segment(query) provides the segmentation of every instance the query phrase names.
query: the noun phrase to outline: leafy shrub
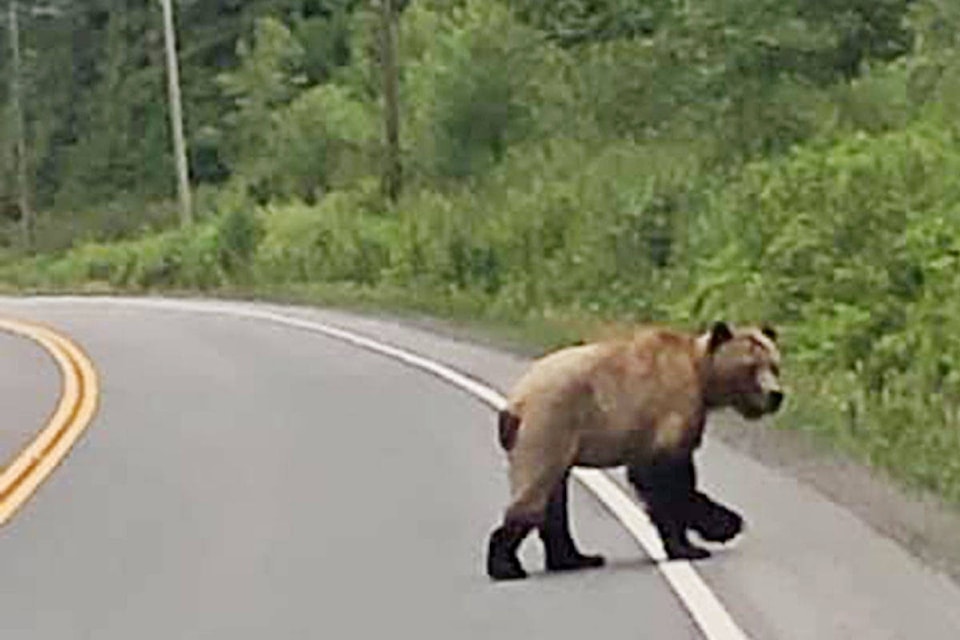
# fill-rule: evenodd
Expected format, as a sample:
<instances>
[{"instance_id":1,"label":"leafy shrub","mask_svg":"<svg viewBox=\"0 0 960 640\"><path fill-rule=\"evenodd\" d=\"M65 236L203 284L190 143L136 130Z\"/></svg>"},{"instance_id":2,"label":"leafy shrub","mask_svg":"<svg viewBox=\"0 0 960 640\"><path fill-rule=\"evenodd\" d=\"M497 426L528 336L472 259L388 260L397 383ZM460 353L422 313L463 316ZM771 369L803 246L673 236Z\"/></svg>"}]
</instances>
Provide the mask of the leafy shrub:
<instances>
[{"instance_id":1,"label":"leafy shrub","mask_svg":"<svg viewBox=\"0 0 960 640\"><path fill-rule=\"evenodd\" d=\"M690 245L701 258L692 260L689 292L678 296L671 311L676 315L702 319L723 316L747 319L765 318L786 324L804 410L820 403L814 428L847 443L877 464L907 479L960 498L955 449L960 405L960 329L956 291L960 291L960 207L955 206L960 190L954 178L960 168L960 155L950 134L921 122L903 131L872 136L856 135L837 144L803 149L782 160L757 163L747 168L739 180L719 191L696 225ZM800 414L789 417L788 422L804 419Z\"/></svg>"},{"instance_id":2,"label":"leafy shrub","mask_svg":"<svg viewBox=\"0 0 960 640\"><path fill-rule=\"evenodd\" d=\"M227 274L245 279L248 275L254 259L261 236L263 231L260 220L253 209L246 207L231 210L222 216L217 227L211 228L210 233L214 234L214 238L207 240L218 249L217 261Z\"/></svg>"},{"instance_id":3,"label":"leafy shrub","mask_svg":"<svg viewBox=\"0 0 960 640\"><path fill-rule=\"evenodd\" d=\"M264 213L264 237L256 255L256 267L259 277L265 282L353 281L368 285L378 282L389 261L389 248L396 225L394 221L364 209L365 204L370 202L369 194L362 192L357 194L339 193L328 195L318 206L295 204L268 208Z\"/></svg>"},{"instance_id":4,"label":"leafy shrub","mask_svg":"<svg viewBox=\"0 0 960 640\"><path fill-rule=\"evenodd\" d=\"M529 87L542 86L533 80L542 55L550 55L541 48L529 46L538 36L534 31L518 22L507 8L498 3L468 3L441 13L415 4L404 15L402 28L405 36L403 101L409 107L404 146L412 150L416 169L435 176L461 178L477 175L504 158L509 146L532 134L536 127Z\"/></svg>"}]
</instances>

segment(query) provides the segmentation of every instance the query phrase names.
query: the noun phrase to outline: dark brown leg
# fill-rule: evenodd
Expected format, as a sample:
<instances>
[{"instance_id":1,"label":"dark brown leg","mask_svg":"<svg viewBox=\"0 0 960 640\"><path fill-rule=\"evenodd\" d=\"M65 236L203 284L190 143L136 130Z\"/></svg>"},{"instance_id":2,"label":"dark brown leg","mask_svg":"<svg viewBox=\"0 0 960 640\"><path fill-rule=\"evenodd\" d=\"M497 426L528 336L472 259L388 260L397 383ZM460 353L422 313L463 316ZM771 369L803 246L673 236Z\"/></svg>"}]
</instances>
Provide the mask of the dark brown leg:
<instances>
[{"instance_id":1,"label":"dark brown leg","mask_svg":"<svg viewBox=\"0 0 960 640\"><path fill-rule=\"evenodd\" d=\"M600 567L605 563L604 558L599 555L585 555L578 550L570 532L568 509L568 472L564 475L551 494L546 511L545 520L539 528L539 534L544 546L547 571L564 571Z\"/></svg>"},{"instance_id":2,"label":"dark brown leg","mask_svg":"<svg viewBox=\"0 0 960 640\"><path fill-rule=\"evenodd\" d=\"M632 465L628 467L628 478L645 503L649 514L662 539L667 557L671 559L681 559L696 560L706 558L711 555L709 551L693 544L688 540L687 531L692 503L695 494L692 458L684 457L676 459L669 459L641 465Z\"/></svg>"},{"instance_id":3,"label":"dark brown leg","mask_svg":"<svg viewBox=\"0 0 960 640\"><path fill-rule=\"evenodd\" d=\"M524 539L535 525L527 522L508 521L492 532L489 539L487 561L487 572L489 577L494 580L515 580L527 577L527 573L523 568L517 556L517 550Z\"/></svg>"}]
</instances>

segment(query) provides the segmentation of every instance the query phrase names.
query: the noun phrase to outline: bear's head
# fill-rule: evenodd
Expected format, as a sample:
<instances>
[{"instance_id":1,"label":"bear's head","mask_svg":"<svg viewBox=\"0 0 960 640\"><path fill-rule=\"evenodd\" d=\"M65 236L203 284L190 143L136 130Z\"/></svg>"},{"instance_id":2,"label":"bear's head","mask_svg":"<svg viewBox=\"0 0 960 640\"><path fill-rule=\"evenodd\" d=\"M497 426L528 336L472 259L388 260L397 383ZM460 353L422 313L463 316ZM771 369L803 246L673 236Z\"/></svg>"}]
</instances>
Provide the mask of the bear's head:
<instances>
[{"instance_id":1,"label":"bear's head","mask_svg":"<svg viewBox=\"0 0 960 640\"><path fill-rule=\"evenodd\" d=\"M779 380L780 355L777 343L777 332L769 326L757 327L733 328L723 322L717 322L700 338L706 357L706 402L712 408L731 407L744 417L753 420L778 411L784 399L784 393Z\"/></svg>"}]
</instances>

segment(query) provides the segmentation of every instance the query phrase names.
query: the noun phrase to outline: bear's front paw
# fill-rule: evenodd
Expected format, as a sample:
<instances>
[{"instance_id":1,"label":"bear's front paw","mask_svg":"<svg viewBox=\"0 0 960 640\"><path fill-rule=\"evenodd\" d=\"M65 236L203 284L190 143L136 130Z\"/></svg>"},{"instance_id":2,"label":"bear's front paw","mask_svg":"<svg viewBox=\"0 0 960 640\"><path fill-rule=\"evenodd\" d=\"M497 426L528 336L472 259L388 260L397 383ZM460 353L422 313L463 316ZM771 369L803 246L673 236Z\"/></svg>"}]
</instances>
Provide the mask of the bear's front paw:
<instances>
[{"instance_id":1,"label":"bear's front paw","mask_svg":"<svg viewBox=\"0 0 960 640\"><path fill-rule=\"evenodd\" d=\"M699 512L692 520L690 527L700 535L704 540L721 543L729 541L743 530L744 522L742 516L730 509L716 503L705 504L700 507Z\"/></svg>"},{"instance_id":2,"label":"bear's front paw","mask_svg":"<svg viewBox=\"0 0 960 640\"><path fill-rule=\"evenodd\" d=\"M712 555L708 550L694 545L688 542L675 542L671 543L667 542L665 545L665 551L669 560L690 560L694 561L708 558Z\"/></svg>"}]
</instances>

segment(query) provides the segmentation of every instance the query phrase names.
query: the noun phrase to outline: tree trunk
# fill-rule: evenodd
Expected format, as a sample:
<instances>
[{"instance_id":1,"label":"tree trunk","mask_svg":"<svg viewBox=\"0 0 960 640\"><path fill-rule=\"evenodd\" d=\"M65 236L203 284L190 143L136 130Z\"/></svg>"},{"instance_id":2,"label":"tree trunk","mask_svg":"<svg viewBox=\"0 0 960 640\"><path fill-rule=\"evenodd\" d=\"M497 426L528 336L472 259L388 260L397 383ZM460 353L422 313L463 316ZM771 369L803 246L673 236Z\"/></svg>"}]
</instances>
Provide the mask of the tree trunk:
<instances>
[{"instance_id":1,"label":"tree trunk","mask_svg":"<svg viewBox=\"0 0 960 640\"><path fill-rule=\"evenodd\" d=\"M18 201L24 248L29 251L33 248L33 236L34 226L29 194L25 121L22 103L22 71L18 16L19 9L17 0L11 0L9 4L8 24L10 32L10 37L12 60L11 95L16 143L15 149Z\"/></svg>"},{"instance_id":2,"label":"tree trunk","mask_svg":"<svg viewBox=\"0 0 960 640\"><path fill-rule=\"evenodd\" d=\"M381 18L381 56L383 91L385 148L382 189L385 195L394 202L398 199L402 188L402 168L400 144L399 101L399 87L397 55L397 13L394 6L394 0L380 0Z\"/></svg>"}]
</instances>

